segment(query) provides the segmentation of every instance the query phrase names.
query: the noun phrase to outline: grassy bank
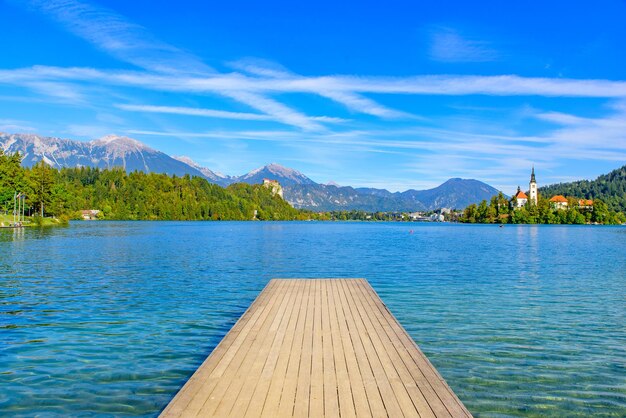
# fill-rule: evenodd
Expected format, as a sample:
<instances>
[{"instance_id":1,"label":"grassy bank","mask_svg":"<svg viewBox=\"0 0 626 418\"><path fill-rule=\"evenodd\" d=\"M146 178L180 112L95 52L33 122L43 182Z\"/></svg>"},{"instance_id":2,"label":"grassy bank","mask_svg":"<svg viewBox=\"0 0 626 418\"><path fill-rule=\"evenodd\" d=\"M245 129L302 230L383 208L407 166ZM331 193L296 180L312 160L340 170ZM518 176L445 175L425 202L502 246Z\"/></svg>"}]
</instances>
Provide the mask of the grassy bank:
<instances>
[{"instance_id":1,"label":"grassy bank","mask_svg":"<svg viewBox=\"0 0 626 418\"><path fill-rule=\"evenodd\" d=\"M39 217L30 217L26 216L24 220L23 226L28 227L37 227L56 226L67 225L68 221L65 219L54 218L48 217L43 218ZM5 227L10 226L13 222L13 215L6 215L0 214L0 227Z\"/></svg>"}]
</instances>

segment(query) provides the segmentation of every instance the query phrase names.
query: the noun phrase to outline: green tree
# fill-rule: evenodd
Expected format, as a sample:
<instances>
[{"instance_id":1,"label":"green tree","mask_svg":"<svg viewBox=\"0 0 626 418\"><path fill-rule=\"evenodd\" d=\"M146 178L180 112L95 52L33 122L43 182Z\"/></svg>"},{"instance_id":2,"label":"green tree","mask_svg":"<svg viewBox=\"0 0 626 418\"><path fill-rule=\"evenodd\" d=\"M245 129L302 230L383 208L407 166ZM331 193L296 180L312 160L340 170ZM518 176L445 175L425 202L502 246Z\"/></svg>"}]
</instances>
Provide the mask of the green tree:
<instances>
[{"instance_id":1,"label":"green tree","mask_svg":"<svg viewBox=\"0 0 626 418\"><path fill-rule=\"evenodd\" d=\"M25 178L25 171L21 165L21 155L17 153L10 155L4 154L2 150L0 150L0 209L5 210L10 210L13 206L13 200L16 193L25 192L27 188Z\"/></svg>"},{"instance_id":2,"label":"green tree","mask_svg":"<svg viewBox=\"0 0 626 418\"><path fill-rule=\"evenodd\" d=\"M593 209L591 217L591 222L596 222L602 224L608 223L610 219L610 215L609 210L607 205L604 201L600 199L593 200Z\"/></svg>"},{"instance_id":3,"label":"green tree","mask_svg":"<svg viewBox=\"0 0 626 418\"><path fill-rule=\"evenodd\" d=\"M52 201L52 188L55 181L55 171L42 160L34 166L33 166L29 173L30 187L30 191L28 195L31 202L33 202L36 210L40 212L41 217L43 217L45 213L45 207Z\"/></svg>"},{"instance_id":4,"label":"green tree","mask_svg":"<svg viewBox=\"0 0 626 418\"><path fill-rule=\"evenodd\" d=\"M477 205L475 204L471 204L465 209L461 218L461 222L470 223L474 223L478 222L479 218L479 214Z\"/></svg>"},{"instance_id":5,"label":"green tree","mask_svg":"<svg viewBox=\"0 0 626 418\"><path fill-rule=\"evenodd\" d=\"M529 219L530 217L526 207L522 207L513 211L512 218L512 223L519 224L525 224L529 223Z\"/></svg>"}]
</instances>

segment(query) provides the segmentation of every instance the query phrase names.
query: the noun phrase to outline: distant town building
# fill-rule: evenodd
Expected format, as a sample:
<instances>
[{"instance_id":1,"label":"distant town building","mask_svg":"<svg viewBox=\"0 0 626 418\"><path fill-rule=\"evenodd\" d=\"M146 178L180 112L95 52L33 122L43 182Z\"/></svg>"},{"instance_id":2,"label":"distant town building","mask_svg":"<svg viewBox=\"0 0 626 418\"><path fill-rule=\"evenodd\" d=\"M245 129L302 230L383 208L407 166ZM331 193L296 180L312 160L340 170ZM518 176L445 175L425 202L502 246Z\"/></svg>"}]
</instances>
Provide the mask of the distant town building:
<instances>
[{"instance_id":1,"label":"distant town building","mask_svg":"<svg viewBox=\"0 0 626 418\"><path fill-rule=\"evenodd\" d=\"M549 201L552 207L556 209L567 209L568 205L568 201L565 197L561 195L557 195L549 199Z\"/></svg>"},{"instance_id":2,"label":"distant town building","mask_svg":"<svg viewBox=\"0 0 626 418\"><path fill-rule=\"evenodd\" d=\"M422 213L420 212L412 212L407 214L411 220L417 220L422 217Z\"/></svg>"},{"instance_id":3,"label":"distant town building","mask_svg":"<svg viewBox=\"0 0 626 418\"><path fill-rule=\"evenodd\" d=\"M277 195L284 199L284 196L282 187L278 181L265 178L263 180L263 186L267 188L271 189L273 195Z\"/></svg>"},{"instance_id":4,"label":"distant town building","mask_svg":"<svg viewBox=\"0 0 626 418\"><path fill-rule=\"evenodd\" d=\"M514 196L514 200L513 200L516 209L525 206L528 200L528 196L523 192L519 186L518 187L517 192Z\"/></svg>"},{"instance_id":5,"label":"distant town building","mask_svg":"<svg viewBox=\"0 0 626 418\"><path fill-rule=\"evenodd\" d=\"M443 214L442 214L435 213L430 216L430 221L435 222L444 222L445 220L445 218Z\"/></svg>"},{"instance_id":6,"label":"distant town building","mask_svg":"<svg viewBox=\"0 0 626 418\"><path fill-rule=\"evenodd\" d=\"M421 212L412 212L408 214L410 220L413 221L431 221L431 219L429 216L425 216L425 214Z\"/></svg>"},{"instance_id":7,"label":"distant town building","mask_svg":"<svg viewBox=\"0 0 626 418\"><path fill-rule=\"evenodd\" d=\"M81 210L81 215L84 221L85 220L93 220L97 219L98 215L100 212L100 210Z\"/></svg>"}]
</instances>

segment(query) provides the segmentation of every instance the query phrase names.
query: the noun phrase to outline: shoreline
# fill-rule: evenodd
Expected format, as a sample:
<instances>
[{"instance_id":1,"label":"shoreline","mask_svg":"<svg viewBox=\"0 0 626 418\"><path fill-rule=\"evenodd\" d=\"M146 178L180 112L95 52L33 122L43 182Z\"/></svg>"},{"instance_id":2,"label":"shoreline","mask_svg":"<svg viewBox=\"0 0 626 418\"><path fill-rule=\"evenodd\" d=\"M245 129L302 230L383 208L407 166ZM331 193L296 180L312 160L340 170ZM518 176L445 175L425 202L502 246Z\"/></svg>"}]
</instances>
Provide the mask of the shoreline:
<instances>
[{"instance_id":1,"label":"shoreline","mask_svg":"<svg viewBox=\"0 0 626 418\"><path fill-rule=\"evenodd\" d=\"M579 227L584 226L610 226L614 227L619 226L626 226L626 224L602 224L598 223L578 224L558 224L536 223L498 224L500 223L470 223L446 221L441 222L429 221L407 221L385 220L325 220L317 219L303 220L299 219L289 220L205 220L201 219L197 220L148 220L126 219L102 219L98 220L71 220L68 224L77 223L102 223L117 222L166 223L164 222L197 223L307 223L311 222L320 223L381 223L397 224L418 225L454 225L477 226L509 227L514 226L575 226ZM53 226L65 226L67 225L54 224Z\"/></svg>"}]
</instances>

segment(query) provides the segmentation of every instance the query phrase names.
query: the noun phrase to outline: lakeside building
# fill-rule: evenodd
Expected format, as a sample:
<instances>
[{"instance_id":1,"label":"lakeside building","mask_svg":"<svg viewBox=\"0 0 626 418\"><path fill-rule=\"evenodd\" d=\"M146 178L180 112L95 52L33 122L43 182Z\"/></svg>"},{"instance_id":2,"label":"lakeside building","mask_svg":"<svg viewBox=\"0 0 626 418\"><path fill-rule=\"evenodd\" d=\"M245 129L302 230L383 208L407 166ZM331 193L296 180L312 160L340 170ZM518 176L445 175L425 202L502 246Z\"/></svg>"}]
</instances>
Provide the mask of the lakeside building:
<instances>
[{"instance_id":1,"label":"lakeside building","mask_svg":"<svg viewBox=\"0 0 626 418\"><path fill-rule=\"evenodd\" d=\"M593 210L593 200L581 199L579 200L578 201L578 207L579 209L588 210Z\"/></svg>"},{"instance_id":2,"label":"lakeside building","mask_svg":"<svg viewBox=\"0 0 626 418\"><path fill-rule=\"evenodd\" d=\"M556 209L567 209L568 205L568 201L565 197L561 195L557 195L549 199L549 201L552 207Z\"/></svg>"},{"instance_id":3,"label":"lakeside building","mask_svg":"<svg viewBox=\"0 0 626 418\"><path fill-rule=\"evenodd\" d=\"M100 212L100 210L81 210L81 215L84 221L85 220L96 220Z\"/></svg>"}]
</instances>

